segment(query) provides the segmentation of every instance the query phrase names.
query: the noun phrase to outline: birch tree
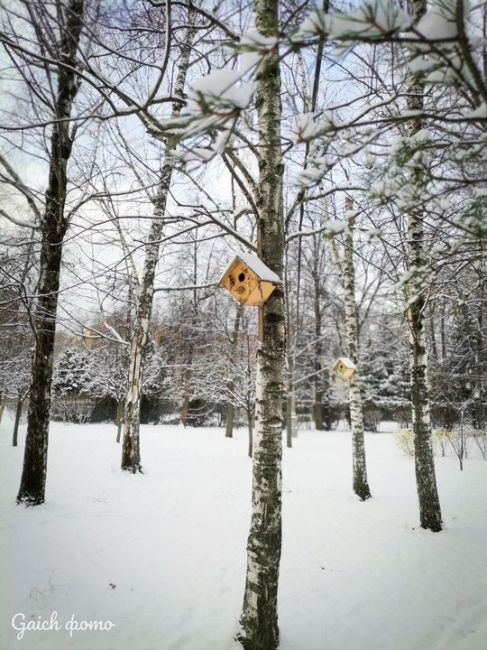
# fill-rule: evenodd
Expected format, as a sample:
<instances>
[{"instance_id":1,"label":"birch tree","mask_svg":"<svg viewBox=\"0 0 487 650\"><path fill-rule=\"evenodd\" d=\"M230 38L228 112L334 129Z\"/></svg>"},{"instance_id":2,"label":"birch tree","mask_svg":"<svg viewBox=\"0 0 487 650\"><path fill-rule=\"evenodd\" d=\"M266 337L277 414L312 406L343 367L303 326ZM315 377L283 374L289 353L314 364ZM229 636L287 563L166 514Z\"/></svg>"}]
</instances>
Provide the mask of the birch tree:
<instances>
[{"instance_id":1,"label":"birch tree","mask_svg":"<svg viewBox=\"0 0 487 650\"><path fill-rule=\"evenodd\" d=\"M161 169L158 191L154 203L153 219L145 246L145 256L130 347L128 384L125 408L125 425L121 468L134 473L141 471L140 436L140 407L143 371L143 363L153 302L155 273L159 257L160 242L165 223L165 213L175 162L173 154L176 146L176 140L167 138L164 157ZM188 32L181 50L178 72L173 93L178 97L183 97L185 81L189 65L195 28L193 23ZM178 102L173 105L172 117L177 118L181 111L181 104ZM196 18L192 14L192 22Z\"/></svg>"},{"instance_id":2,"label":"birch tree","mask_svg":"<svg viewBox=\"0 0 487 650\"><path fill-rule=\"evenodd\" d=\"M408 249L407 268L409 275L409 281L405 283L407 304L407 316L410 333L410 358L411 380L412 421L414 435L416 480L419 503L421 527L437 532L442 529L441 509L437 490L431 434L430 391L428 372L428 360L425 313L425 299L422 274L426 261L427 250L423 222L424 217L420 203L417 208L408 212ZM423 81L420 75L409 72L407 104L409 110L422 112L424 107L423 94ZM425 170L421 159L411 162L413 181L417 188L423 188L425 183ZM426 13L426 2L422 0L411 0L410 9L416 22ZM410 137L416 135L424 126L423 119L412 120L409 126Z\"/></svg>"},{"instance_id":3,"label":"birch tree","mask_svg":"<svg viewBox=\"0 0 487 650\"><path fill-rule=\"evenodd\" d=\"M261 310L261 339L257 357L256 384L256 417L254 437L251 527L247 545L247 573L241 622L242 631L239 637L245 650L272 650L277 647L279 637L277 607L277 599L281 542L281 484L282 376L285 348L285 309L283 288L279 285ZM280 136L281 116L279 54L277 48L260 63L257 75L257 92L256 105L258 116L259 146L258 240L257 244L259 256L279 277L283 278L284 230L282 207L282 181L283 167ZM279 3L275 0L255 0L254 7L257 30L265 37L276 37L279 32Z\"/></svg>"},{"instance_id":4,"label":"birch tree","mask_svg":"<svg viewBox=\"0 0 487 650\"><path fill-rule=\"evenodd\" d=\"M359 327L357 307L355 293L355 281L353 227L355 216L352 209L352 204L349 200L346 215L348 222L347 230L344 236L344 248L343 259L340 263L336 242L332 241L332 248L337 267L340 274L344 293L345 315L345 326L348 344L348 356L357 368L350 380L349 391L351 430L352 428L353 486L354 491L363 502L372 496L368 485L364 437L364 420L359 355Z\"/></svg>"}]
</instances>

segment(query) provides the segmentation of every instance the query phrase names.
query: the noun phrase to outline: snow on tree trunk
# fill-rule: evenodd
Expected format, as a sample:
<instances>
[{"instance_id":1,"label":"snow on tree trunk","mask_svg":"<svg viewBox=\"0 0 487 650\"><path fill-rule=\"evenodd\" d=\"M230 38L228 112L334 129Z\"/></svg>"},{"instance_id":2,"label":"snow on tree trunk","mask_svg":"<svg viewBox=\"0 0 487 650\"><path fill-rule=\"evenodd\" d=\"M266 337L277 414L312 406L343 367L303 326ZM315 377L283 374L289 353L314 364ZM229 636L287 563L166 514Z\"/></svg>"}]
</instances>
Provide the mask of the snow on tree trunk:
<instances>
[{"instance_id":1,"label":"snow on tree trunk","mask_svg":"<svg viewBox=\"0 0 487 650\"><path fill-rule=\"evenodd\" d=\"M353 449L353 489L362 501L371 497L367 476L364 436L364 424L360 374L358 360L359 338L358 317L355 296L355 283L353 253L353 224L350 219L349 228L345 238L345 247L342 272L344 293L345 311L345 325L348 342L348 356L358 368L350 381L349 395Z\"/></svg>"},{"instance_id":2,"label":"snow on tree trunk","mask_svg":"<svg viewBox=\"0 0 487 650\"><path fill-rule=\"evenodd\" d=\"M121 469L135 473L141 470L140 439L140 408L142 393L143 365L153 302L155 273L159 258L159 251L165 220L166 207L174 165L174 150L176 145L174 140L167 140L166 147L157 194L154 205L154 214L145 248L145 256L141 282L139 288L138 302L130 347L130 358L127 393L125 407L125 425ZM174 96L184 96L184 89L195 29L190 27L181 50L178 73L174 90ZM173 116L177 116L182 108L177 102L173 107Z\"/></svg>"},{"instance_id":3,"label":"snow on tree trunk","mask_svg":"<svg viewBox=\"0 0 487 650\"><path fill-rule=\"evenodd\" d=\"M409 327L412 417L415 453L415 467L421 527L437 532L442 529L442 519L436 481L431 433L430 402L430 392L428 376L428 361L426 337L425 302L422 285L426 254L426 246L423 221L424 216L420 208L410 210L408 216L408 258L407 263L409 279L405 286L408 303L407 316ZM421 79L409 72L407 104L409 110L423 112L423 90ZM425 179L423 165L419 162L414 164L412 181L420 188L424 186ZM416 21L426 12L426 2L422 0L412 0L411 9ZM412 136L423 128L422 120L418 119L411 122L408 135Z\"/></svg>"},{"instance_id":4,"label":"snow on tree trunk","mask_svg":"<svg viewBox=\"0 0 487 650\"><path fill-rule=\"evenodd\" d=\"M279 635L277 609L278 578L281 549L281 525L282 387L282 377L285 349L285 308L283 287L279 285L262 309L262 335L257 356L256 383L256 417L254 437L251 527L247 545L247 573L239 639L246 650L273 650L277 648ZM257 79L257 104L259 135L259 193L257 202L259 213L258 252L264 263L283 278L284 231L281 199L283 167L280 138L281 113L279 57L277 51L265 58L260 67ZM257 29L266 36L278 35L278 0L254 0L254 8Z\"/></svg>"},{"instance_id":5,"label":"snow on tree trunk","mask_svg":"<svg viewBox=\"0 0 487 650\"><path fill-rule=\"evenodd\" d=\"M35 340L31 371L31 379L29 395L29 406L23 468L17 500L31 506L45 502L45 488L47 469L48 435L56 321L62 254L62 246L68 223L64 213L67 185L67 164L71 154L73 140L71 136L69 120L79 84L76 68L76 55L82 26L84 5L83 0L71 0L65 10L66 23L62 31L61 42L58 46L58 55L62 63L57 70L58 81L55 108L55 121L52 128L48 186L45 195L45 209L40 225L41 238L40 255L40 274L37 291L37 300L33 320L35 331Z\"/></svg>"}]
</instances>

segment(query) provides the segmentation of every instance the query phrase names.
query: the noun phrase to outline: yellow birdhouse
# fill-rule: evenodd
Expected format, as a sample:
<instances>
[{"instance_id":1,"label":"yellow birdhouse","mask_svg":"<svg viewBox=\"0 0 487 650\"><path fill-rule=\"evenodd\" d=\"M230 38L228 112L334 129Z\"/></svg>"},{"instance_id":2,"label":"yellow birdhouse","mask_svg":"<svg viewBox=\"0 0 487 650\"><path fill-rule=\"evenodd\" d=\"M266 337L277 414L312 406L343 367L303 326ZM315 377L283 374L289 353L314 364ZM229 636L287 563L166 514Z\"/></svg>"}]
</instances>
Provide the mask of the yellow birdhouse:
<instances>
[{"instance_id":1,"label":"yellow birdhouse","mask_svg":"<svg viewBox=\"0 0 487 650\"><path fill-rule=\"evenodd\" d=\"M268 299L274 290L276 285L282 283L277 274L270 269L256 255L245 253L239 253L230 264L218 283L218 287L227 289L231 294L241 305L250 306L262 306Z\"/></svg>"},{"instance_id":2,"label":"yellow birdhouse","mask_svg":"<svg viewBox=\"0 0 487 650\"><path fill-rule=\"evenodd\" d=\"M343 380L350 380L358 369L351 359L344 357L339 357L332 367L332 371L335 375L337 377Z\"/></svg>"}]
</instances>

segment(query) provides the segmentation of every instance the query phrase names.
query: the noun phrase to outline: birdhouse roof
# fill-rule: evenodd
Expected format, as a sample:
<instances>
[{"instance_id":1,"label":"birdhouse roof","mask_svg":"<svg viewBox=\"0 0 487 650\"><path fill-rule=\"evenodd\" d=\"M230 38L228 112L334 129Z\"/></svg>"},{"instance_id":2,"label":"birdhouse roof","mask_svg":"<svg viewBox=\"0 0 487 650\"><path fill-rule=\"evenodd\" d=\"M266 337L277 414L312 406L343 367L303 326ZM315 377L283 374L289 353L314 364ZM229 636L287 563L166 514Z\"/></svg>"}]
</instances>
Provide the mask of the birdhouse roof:
<instances>
[{"instance_id":1,"label":"birdhouse roof","mask_svg":"<svg viewBox=\"0 0 487 650\"><path fill-rule=\"evenodd\" d=\"M235 263L239 260L262 281L270 282L276 284L280 284L281 280L277 274L272 271L269 267L267 267L261 259L255 255L247 253L239 253L228 266L219 281L219 286L226 275L231 269Z\"/></svg>"},{"instance_id":2,"label":"birdhouse roof","mask_svg":"<svg viewBox=\"0 0 487 650\"><path fill-rule=\"evenodd\" d=\"M336 362L335 361L334 367L341 363L347 368L353 369L357 369L356 365L355 364L350 358L346 357L339 357Z\"/></svg>"}]
</instances>

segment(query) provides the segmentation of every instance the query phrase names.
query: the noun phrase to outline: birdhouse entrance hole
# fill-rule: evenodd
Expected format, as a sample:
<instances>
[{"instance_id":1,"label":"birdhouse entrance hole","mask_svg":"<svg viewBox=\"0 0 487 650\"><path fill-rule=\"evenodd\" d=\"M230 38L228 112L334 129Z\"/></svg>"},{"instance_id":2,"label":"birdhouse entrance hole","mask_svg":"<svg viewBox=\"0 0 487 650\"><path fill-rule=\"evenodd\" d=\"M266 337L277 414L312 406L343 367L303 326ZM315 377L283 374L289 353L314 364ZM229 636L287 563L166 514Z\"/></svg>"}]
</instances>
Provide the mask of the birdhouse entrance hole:
<instances>
[{"instance_id":1,"label":"birdhouse entrance hole","mask_svg":"<svg viewBox=\"0 0 487 650\"><path fill-rule=\"evenodd\" d=\"M241 253L230 264L219 282L218 286L222 288L226 288L239 303L246 306L262 306L268 299L274 290L277 284L281 283L280 278L260 260L257 256L245 253Z\"/></svg>"},{"instance_id":2,"label":"birdhouse entrance hole","mask_svg":"<svg viewBox=\"0 0 487 650\"><path fill-rule=\"evenodd\" d=\"M333 365L331 370L337 378L344 380L351 380L353 376L357 370L356 366L352 360L346 357L340 357Z\"/></svg>"}]
</instances>

